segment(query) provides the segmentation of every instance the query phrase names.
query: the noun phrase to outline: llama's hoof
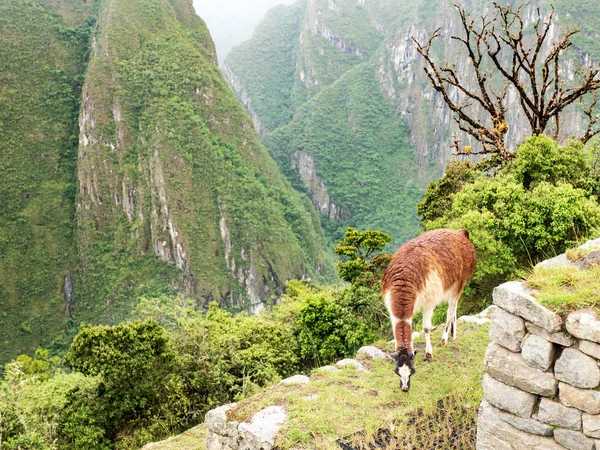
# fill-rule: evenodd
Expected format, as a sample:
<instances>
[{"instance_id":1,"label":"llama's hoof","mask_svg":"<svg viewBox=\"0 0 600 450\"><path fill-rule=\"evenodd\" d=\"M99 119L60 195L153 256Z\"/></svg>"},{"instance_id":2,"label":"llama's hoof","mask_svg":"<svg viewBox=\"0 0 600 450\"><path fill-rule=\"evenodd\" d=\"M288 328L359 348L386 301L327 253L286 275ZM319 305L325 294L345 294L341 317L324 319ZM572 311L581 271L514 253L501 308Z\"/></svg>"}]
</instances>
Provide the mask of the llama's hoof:
<instances>
[{"instance_id":1,"label":"llama's hoof","mask_svg":"<svg viewBox=\"0 0 600 450\"><path fill-rule=\"evenodd\" d=\"M444 339L442 339L439 345L442 347L445 347L447 343L448 342Z\"/></svg>"},{"instance_id":2,"label":"llama's hoof","mask_svg":"<svg viewBox=\"0 0 600 450\"><path fill-rule=\"evenodd\" d=\"M431 353L426 353L424 359L424 361L428 361L429 362L433 361L433 357Z\"/></svg>"}]
</instances>

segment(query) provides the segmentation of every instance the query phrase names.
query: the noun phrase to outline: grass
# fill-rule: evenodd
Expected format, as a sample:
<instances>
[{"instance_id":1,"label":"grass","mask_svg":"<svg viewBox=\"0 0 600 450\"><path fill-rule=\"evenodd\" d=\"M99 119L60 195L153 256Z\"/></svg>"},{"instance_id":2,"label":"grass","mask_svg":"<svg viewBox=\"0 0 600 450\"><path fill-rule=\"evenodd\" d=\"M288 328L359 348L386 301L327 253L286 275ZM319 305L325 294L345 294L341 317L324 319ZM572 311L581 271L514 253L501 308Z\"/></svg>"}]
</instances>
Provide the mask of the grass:
<instances>
[{"instance_id":1,"label":"grass","mask_svg":"<svg viewBox=\"0 0 600 450\"><path fill-rule=\"evenodd\" d=\"M580 247L566 250L566 255L567 259L573 262L579 261L593 251L600 251L600 246L593 246L589 247Z\"/></svg>"},{"instance_id":2,"label":"grass","mask_svg":"<svg viewBox=\"0 0 600 450\"><path fill-rule=\"evenodd\" d=\"M487 344L489 327L464 324L459 328L459 340L451 343L445 348L434 348L434 363L423 362L424 342L421 337L415 342L419 352L410 392L406 394L400 391L398 377L393 374L393 363L381 360L364 362L370 367L369 373L360 373L351 368L345 368L336 372L313 371L310 384L297 386L275 385L259 394L240 403L228 414L231 420L248 421L259 410L272 405L282 405L288 410L288 420L279 435L277 443L279 449L339 449L338 439L364 430L364 435L355 437L364 442L373 441L380 428L391 429L391 443L396 442L396 448L446 448L450 442L453 448L471 448L474 437L476 411L482 397L481 380L484 372L483 357ZM436 342L441 338L441 328L433 332L432 339Z\"/></svg>"},{"instance_id":3,"label":"grass","mask_svg":"<svg viewBox=\"0 0 600 450\"><path fill-rule=\"evenodd\" d=\"M202 424L179 435L160 442L158 442L148 446L148 450L189 450L206 449L206 440L207 430L205 425Z\"/></svg>"},{"instance_id":4,"label":"grass","mask_svg":"<svg viewBox=\"0 0 600 450\"><path fill-rule=\"evenodd\" d=\"M526 281L529 286L536 290L534 294L539 303L560 314L564 315L579 309L590 308L600 313L600 286L598 282L600 278L600 264L585 270L581 270L574 266L556 267L548 267L544 266L536 267Z\"/></svg>"}]
</instances>

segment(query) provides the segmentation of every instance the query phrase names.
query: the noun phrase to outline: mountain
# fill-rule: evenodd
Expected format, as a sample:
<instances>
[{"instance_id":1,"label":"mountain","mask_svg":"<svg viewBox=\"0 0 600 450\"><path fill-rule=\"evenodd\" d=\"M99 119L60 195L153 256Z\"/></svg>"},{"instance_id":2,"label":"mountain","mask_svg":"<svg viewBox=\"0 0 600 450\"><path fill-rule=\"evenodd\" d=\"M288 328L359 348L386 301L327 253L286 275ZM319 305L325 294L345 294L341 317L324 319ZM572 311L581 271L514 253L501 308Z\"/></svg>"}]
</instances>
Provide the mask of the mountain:
<instances>
[{"instance_id":1,"label":"mountain","mask_svg":"<svg viewBox=\"0 0 600 450\"><path fill-rule=\"evenodd\" d=\"M453 158L451 144L454 136L477 151L479 145L461 133L440 94L431 88L412 38L423 42L439 27L442 36L433 48L434 56L457 62L457 72L471 87L475 83L469 60L460 56L458 46L451 44L450 36L460 34L462 26L457 12L448 2L437 0L402 1L398 0L300 0L293 5L276 7L269 12L250 40L233 49L226 60L223 69L228 81L252 117L265 145L296 189L309 194L321 216L329 241L336 242L347 224L363 228L377 228L395 237L390 247L395 248L419 230L415 207L428 183L442 175L445 167ZM559 38L560 31L574 25L583 31L574 38L575 48L566 55L562 70L565 78L572 79L578 64L600 54L595 38L600 10L596 1L554 2L558 17L549 41ZM508 109L508 147L513 148L531 133L522 112L518 106ZM582 115L574 110L563 117L563 140L585 128ZM492 13L490 3L477 0L464 0L458 3L477 17ZM524 15L528 24L532 24L538 5L547 14L550 2L540 1L525 7ZM516 92L509 92L508 104L517 105Z\"/></svg>"},{"instance_id":2,"label":"mountain","mask_svg":"<svg viewBox=\"0 0 600 450\"><path fill-rule=\"evenodd\" d=\"M8 0L0 3L0 201L0 308L0 361L42 345L61 344L79 322L114 324L130 317L141 297L182 296L194 299L199 307L212 300L234 309L257 309L282 293L287 279L308 277L318 281L332 276L332 262L317 215L308 198L292 189L256 136L252 122L233 95L217 67L214 46L204 22L194 14L191 0L58 0Z\"/></svg>"}]
</instances>

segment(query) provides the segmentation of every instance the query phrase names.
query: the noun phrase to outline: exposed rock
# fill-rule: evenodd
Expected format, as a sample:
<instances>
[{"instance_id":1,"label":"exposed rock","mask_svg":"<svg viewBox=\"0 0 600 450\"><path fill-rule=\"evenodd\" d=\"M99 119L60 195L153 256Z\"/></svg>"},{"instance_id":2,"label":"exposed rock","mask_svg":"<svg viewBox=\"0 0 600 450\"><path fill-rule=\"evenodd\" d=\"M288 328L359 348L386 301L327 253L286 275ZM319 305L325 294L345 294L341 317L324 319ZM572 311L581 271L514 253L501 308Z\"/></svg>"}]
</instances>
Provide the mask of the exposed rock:
<instances>
[{"instance_id":1,"label":"exposed rock","mask_svg":"<svg viewBox=\"0 0 600 450\"><path fill-rule=\"evenodd\" d=\"M293 384L309 384L311 379L307 376L303 375L295 375L288 378L284 379L280 381L280 384L292 385Z\"/></svg>"},{"instance_id":2,"label":"exposed rock","mask_svg":"<svg viewBox=\"0 0 600 450\"><path fill-rule=\"evenodd\" d=\"M491 376L505 384L516 387L525 391L546 396L551 396L556 393L557 383L552 373L544 372L527 364L520 354L512 352L493 342L488 345L484 361L488 372Z\"/></svg>"},{"instance_id":3,"label":"exposed rock","mask_svg":"<svg viewBox=\"0 0 600 450\"><path fill-rule=\"evenodd\" d=\"M596 360L573 348L567 348L562 353L555 364L554 370L556 379L563 381L576 387L585 388L594 388L600 385L600 369Z\"/></svg>"},{"instance_id":4,"label":"exposed rock","mask_svg":"<svg viewBox=\"0 0 600 450\"><path fill-rule=\"evenodd\" d=\"M542 422L564 428L580 431L581 429L581 417L582 413L577 409L565 406L560 403L549 400L545 398L541 399L537 416L538 420Z\"/></svg>"},{"instance_id":5,"label":"exposed rock","mask_svg":"<svg viewBox=\"0 0 600 450\"><path fill-rule=\"evenodd\" d=\"M563 325L563 321L559 315L539 304L531 294L531 290L526 287L524 283L515 281L511 281L503 284L495 288L493 292L493 297L494 303L507 311L539 326L552 333L561 331Z\"/></svg>"},{"instance_id":6,"label":"exposed rock","mask_svg":"<svg viewBox=\"0 0 600 450\"><path fill-rule=\"evenodd\" d=\"M566 448L570 450L594 450L594 441L586 437L583 433L575 431L561 429L557 429L554 433L554 437L557 442Z\"/></svg>"},{"instance_id":7,"label":"exposed rock","mask_svg":"<svg viewBox=\"0 0 600 450\"><path fill-rule=\"evenodd\" d=\"M521 318L507 312L501 308L497 307L493 314L492 323L490 330L490 339L495 342L496 342L514 352L519 352L521 349L521 344L522 340L525 335L525 321Z\"/></svg>"},{"instance_id":8,"label":"exposed rock","mask_svg":"<svg viewBox=\"0 0 600 450\"><path fill-rule=\"evenodd\" d=\"M357 352L356 357L362 357L368 359L388 359L391 357L384 352L380 349L374 346L362 346Z\"/></svg>"},{"instance_id":9,"label":"exposed rock","mask_svg":"<svg viewBox=\"0 0 600 450\"><path fill-rule=\"evenodd\" d=\"M564 448L551 438L531 434L518 430L512 426L500 419L498 410L484 400L481 405L478 413L477 430L477 450L564 450Z\"/></svg>"},{"instance_id":10,"label":"exposed rock","mask_svg":"<svg viewBox=\"0 0 600 450\"><path fill-rule=\"evenodd\" d=\"M298 150L292 155L291 162L291 167L299 172L302 180L304 184L309 191L312 201L318 212L326 216L330 221L340 221L345 219L346 215L345 211L340 207L334 204L321 177L317 174L314 159L310 154L304 151Z\"/></svg>"},{"instance_id":11,"label":"exposed rock","mask_svg":"<svg viewBox=\"0 0 600 450\"><path fill-rule=\"evenodd\" d=\"M569 314L566 321L566 325L567 331L577 338L600 343L600 321L595 313L587 310L581 310Z\"/></svg>"},{"instance_id":12,"label":"exposed rock","mask_svg":"<svg viewBox=\"0 0 600 450\"><path fill-rule=\"evenodd\" d=\"M537 400L537 396L502 383L486 373L483 379L484 398L493 406L510 412L518 416L526 419L530 418Z\"/></svg>"},{"instance_id":13,"label":"exposed rock","mask_svg":"<svg viewBox=\"0 0 600 450\"><path fill-rule=\"evenodd\" d=\"M476 315L477 317L488 318L492 319L493 314L498 307L495 305L491 305Z\"/></svg>"},{"instance_id":14,"label":"exposed rock","mask_svg":"<svg viewBox=\"0 0 600 450\"><path fill-rule=\"evenodd\" d=\"M316 371L329 372L335 372L339 369L338 368L330 365L325 365L327 366L323 366L315 370L318 370Z\"/></svg>"},{"instance_id":15,"label":"exposed rock","mask_svg":"<svg viewBox=\"0 0 600 450\"><path fill-rule=\"evenodd\" d=\"M529 334L523 342L521 353L522 357L528 364L545 372L550 368L554 361L556 350L553 344L543 338L533 334Z\"/></svg>"},{"instance_id":16,"label":"exposed rock","mask_svg":"<svg viewBox=\"0 0 600 450\"><path fill-rule=\"evenodd\" d=\"M588 249L600 248L600 238L593 240L589 240L578 248L583 249L585 250Z\"/></svg>"},{"instance_id":17,"label":"exposed rock","mask_svg":"<svg viewBox=\"0 0 600 450\"><path fill-rule=\"evenodd\" d=\"M457 321L459 322L474 323L478 325L483 325L492 321L488 318L466 315L458 318Z\"/></svg>"},{"instance_id":18,"label":"exposed rock","mask_svg":"<svg viewBox=\"0 0 600 450\"><path fill-rule=\"evenodd\" d=\"M207 438L207 450L223 450L236 449L240 438L238 430L238 422L234 421L227 421L227 411L236 406L236 402L219 407L208 412L205 417L205 423L208 429Z\"/></svg>"},{"instance_id":19,"label":"exposed rock","mask_svg":"<svg viewBox=\"0 0 600 450\"><path fill-rule=\"evenodd\" d=\"M590 414L600 414L600 392L595 390L581 389L562 382L559 384L560 400L564 405L582 410Z\"/></svg>"},{"instance_id":20,"label":"exposed rock","mask_svg":"<svg viewBox=\"0 0 600 450\"><path fill-rule=\"evenodd\" d=\"M287 414L284 408L280 406L270 406L260 411L253 416L250 423L242 422L238 428L242 439L239 445L239 450L270 450L273 448L275 437L287 419Z\"/></svg>"},{"instance_id":21,"label":"exposed rock","mask_svg":"<svg viewBox=\"0 0 600 450\"><path fill-rule=\"evenodd\" d=\"M554 333L550 333L543 328L536 325L530 322L526 322L526 327L528 332L535 335L539 336L549 341L560 345L565 347L569 347L573 345L576 340L572 336L567 333L563 331L558 332Z\"/></svg>"},{"instance_id":22,"label":"exposed rock","mask_svg":"<svg viewBox=\"0 0 600 450\"><path fill-rule=\"evenodd\" d=\"M557 256L539 263L534 267L541 267L545 266L550 267L559 267L572 266L575 264L571 261L567 257L564 253Z\"/></svg>"},{"instance_id":23,"label":"exposed rock","mask_svg":"<svg viewBox=\"0 0 600 450\"><path fill-rule=\"evenodd\" d=\"M340 368L347 366L351 366L355 367L358 371L367 371L366 367L359 362L354 359L345 359L338 361L336 364L337 367Z\"/></svg>"},{"instance_id":24,"label":"exposed rock","mask_svg":"<svg viewBox=\"0 0 600 450\"><path fill-rule=\"evenodd\" d=\"M600 251L596 250L597 251L592 251L581 259L574 263L579 268L584 270L596 265L600 264Z\"/></svg>"},{"instance_id":25,"label":"exposed rock","mask_svg":"<svg viewBox=\"0 0 600 450\"><path fill-rule=\"evenodd\" d=\"M553 436L553 428L536 420L532 419L524 419L504 412L499 410L498 415L501 419L514 427L522 431L542 436Z\"/></svg>"},{"instance_id":26,"label":"exposed rock","mask_svg":"<svg viewBox=\"0 0 600 450\"><path fill-rule=\"evenodd\" d=\"M588 355L600 360L600 344L597 344L590 341L582 340L581 340L578 347L580 351Z\"/></svg>"},{"instance_id":27,"label":"exposed rock","mask_svg":"<svg viewBox=\"0 0 600 450\"><path fill-rule=\"evenodd\" d=\"M208 429L222 435L226 434L227 426L227 411L235 407L238 403L230 403L232 404L227 404L214 409L207 412L205 416L205 423Z\"/></svg>"},{"instance_id":28,"label":"exposed rock","mask_svg":"<svg viewBox=\"0 0 600 450\"><path fill-rule=\"evenodd\" d=\"M600 438L600 415L592 415L584 413L582 417L583 427L583 431L585 435L594 438Z\"/></svg>"}]
</instances>

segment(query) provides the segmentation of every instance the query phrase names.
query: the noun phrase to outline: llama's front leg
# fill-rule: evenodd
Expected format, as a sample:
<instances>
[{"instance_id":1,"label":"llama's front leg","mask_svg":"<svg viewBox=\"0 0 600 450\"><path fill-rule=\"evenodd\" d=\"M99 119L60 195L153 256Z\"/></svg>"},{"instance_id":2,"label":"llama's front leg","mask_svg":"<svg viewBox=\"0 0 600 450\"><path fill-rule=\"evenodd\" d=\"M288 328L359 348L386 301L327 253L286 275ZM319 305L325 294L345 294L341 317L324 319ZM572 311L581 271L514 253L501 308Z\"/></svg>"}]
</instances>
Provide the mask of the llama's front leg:
<instances>
[{"instance_id":1,"label":"llama's front leg","mask_svg":"<svg viewBox=\"0 0 600 450\"><path fill-rule=\"evenodd\" d=\"M431 322L433 314L433 308L429 309L430 308L423 308L423 332L425 336L426 344L426 351L424 359L427 361L432 361L433 358L432 353L431 337L430 337L432 326Z\"/></svg>"},{"instance_id":2,"label":"llama's front leg","mask_svg":"<svg viewBox=\"0 0 600 450\"><path fill-rule=\"evenodd\" d=\"M448 304L447 319L446 323L440 344L440 346L445 346L447 343L449 334L453 331L452 330L455 318L455 301L449 301Z\"/></svg>"}]
</instances>

